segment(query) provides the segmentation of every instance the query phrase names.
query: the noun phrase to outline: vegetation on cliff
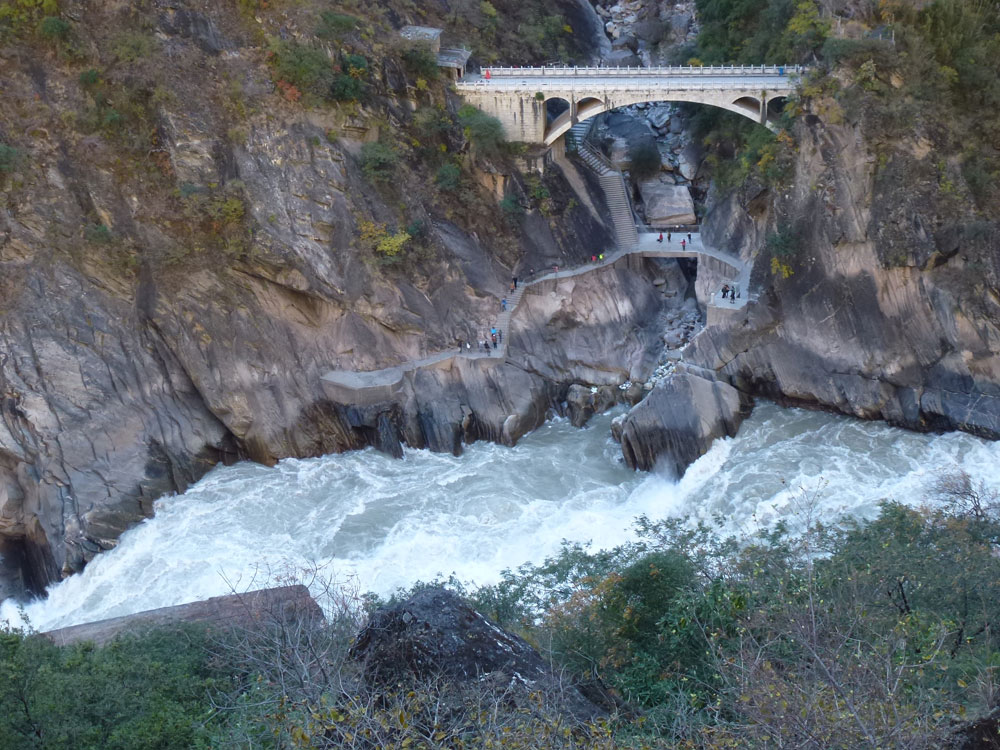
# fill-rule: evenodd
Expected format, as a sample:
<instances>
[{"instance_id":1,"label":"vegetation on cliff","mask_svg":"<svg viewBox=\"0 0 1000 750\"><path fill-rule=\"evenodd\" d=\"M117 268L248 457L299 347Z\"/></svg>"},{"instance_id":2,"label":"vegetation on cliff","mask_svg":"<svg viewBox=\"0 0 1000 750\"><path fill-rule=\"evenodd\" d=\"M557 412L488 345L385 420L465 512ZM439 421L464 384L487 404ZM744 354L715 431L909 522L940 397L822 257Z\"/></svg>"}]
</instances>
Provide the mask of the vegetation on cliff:
<instances>
[{"instance_id":1,"label":"vegetation on cliff","mask_svg":"<svg viewBox=\"0 0 1000 750\"><path fill-rule=\"evenodd\" d=\"M977 240L976 223L993 215L1000 200L1000 117L1000 9L997 4L963 0L937 0L931 3L815 3L810 0L757 0L753 2L698 1L702 29L694 47L684 52L706 63L804 63L813 66L798 96L787 104L783 132L776 141L744 121L725 114L699 113L696 126L705 140L718 184L728 190L753 179L769 187L789 180L795 145L791 118L806 114L828 124L858 123L877 162L876 178L882 190L904 182L919 191L929 224L952 224L973 248L984 244ZM882 259L889 265L922 264L926 259L900 242L885 242Z\"/></svg>"},{"instance_id":2,"label":"vegetation on cliff","mask_svg":"<svg viewBox=\"0 0 1000 750\"><path fill-rule=\"evenodd\" d=\"M459 111L430 51L402 42L397 29L405 22L444 27L446 42L469 47L478 60L537 61L569 58L579 46L558 3L462 0L431 10L403 0L340 3L334 11L317 2L247 0L206 13L181 5L166 11L146 4L92 8L75 0L5 0L0 3L0 55L11 64L12 79L4 94L10 105L0 115L0 186L9 205L32 199L45 183L34 171L60 149L81 182L91 182L94 172L112 174L118 190L104 186L82 205L85 221L58 231L89 241L85 226L99 227L102 242L85 242L73 259L134 280L140 269L183 278L190 271L283 263L289 260L270 236L278 219L243 182L235 166L240 151L257 152L262 144L251 142L267 115L322 121L326 136L311 145L339 162L357 149L352 143L376 139L398 157L373 169L361 164L374 189L354 206L354 236L361 220L386 223L395 234L440 215L491 241L489 249L509 264L515 260L520 226L509 221L476 176L484 158L499 162L503 173L517 175L518 167L499 146L498 126ZM391 261L407 261L407 271L422 276L438 273L425 265L446 255L431 235L410 233L414 240ZM217 140L210 148L218 169L193 166L174 139ZM429 190L436 172L458 168L465 179L448 179L445 190ZM355 253L384 267L386 256L371 256L364 241L337 250ZM127 217L122 194L143 196ZM433 133L423 129L435 117Z\"/></svg>"},{"instance_id":3,"label":"vegetation on cliff","mask_svg":"<svg viewBox=\"0 0 1000 750\"><path fill-rule=\"evenodd\" d=\"M200 630L125 638L104 648L54 646L10 631L2 636L0 737L7 747L181 747L629 747L888 747L933 748L950 746L956 727L994 709L1000 696L995 625L1000 614L1000 510L995 497L960 474L939 483L934 507L913 508L887 502L876 519L791 533L782 524L742 540L721 540L713 528L639 519L637 542L598 553L574 546L540 565L507 573L498 585L465 592L476 606L500 625L523 636L575 680L611 687L625 702L609 723L573 728L547 695L526 703L496 686L457 689L445 680L423 680L389 689L370 683L349 656L349 647L374 603L336 590L328 624L317 630L293 627L208 636ZM808 523L811 497L801 497L802 521Z\"/></svg>"}]
</instances>

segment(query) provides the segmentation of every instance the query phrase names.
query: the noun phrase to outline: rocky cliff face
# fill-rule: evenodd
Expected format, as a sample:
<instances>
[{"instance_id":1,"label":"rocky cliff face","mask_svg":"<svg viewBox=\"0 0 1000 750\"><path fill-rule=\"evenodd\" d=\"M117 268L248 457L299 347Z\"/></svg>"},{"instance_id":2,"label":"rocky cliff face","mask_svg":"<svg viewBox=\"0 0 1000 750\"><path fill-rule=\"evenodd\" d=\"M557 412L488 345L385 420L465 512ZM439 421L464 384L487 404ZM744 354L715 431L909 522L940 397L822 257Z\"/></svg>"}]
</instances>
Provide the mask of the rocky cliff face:
<instances>
[{"instance_id":1,"label":"rocky cliff face","mask_svg":"<svg viewBox=\"0 0 1000 750\"><path fill-rule=\"evenodd\" d=\"M683 353L692 370L747 394L874 419L916 430L958 429L991 438L1000 437L1000 303L997 292L1000 273L996 226L975 216L968 202L955 201L940 185L936 155L927 142L902 142L878 160L856 126L826 123L809 114L799 125L799 145L791 187L777 192L753 184L715 201L703 228L707 241L754 264L750 291L756 298L741 312L717 316ZM711 399L693 412L662 399L640 405L626 423L626 452L640 468L650 468L664 450L663 431L681 423L690 444L704 444L704 434L732 434L732 409ZM681 470L702 451L673 448L666 451ZM778 235L786 237L782 254L771 252Z\"/></svg>"},{"instance_id":2,"label":"rocky cliff face","mask_svg":"<svg viewBox=\"0 0 1000 750\"><path fill-rule=\"evenodd\" d=\"M154 497L183 490L218 462L246 458L269 463L288 456L311 456L376 444L390 449L394 439L453 451L455 424L469 426L463 436L500 438L510 413L521 413L525 425L506 428L510 440L541 421L550 402L544 376L476 374L464 395L451 397L451 382L416 384L420 399L368 414L328 401L319 380L331 368L364 370L390 366L471 340L494 319L513 268L581 260L611 244L608 230L583 204L601 206L600 194L576 198L555 169L544 180L550 195L542 213L519 187L528 178L511 162L481 168L466 158L462 200L438 190L404 137L414 107L455 108L454 99L417 90L393 61L373 59L368 103L336 108L301 106L275 88L255 22L213 4L157 3L152 14L117 2L87 9L86 23L74 26L74 44L103 58L83 62L37 44L0 47L5 91L0 137L20 154L12 173L0 172L0 551L5 562L0 597L25 586L36 589L76 570L151 511ZM418 220L424 234L419 247L403 264L384 266L358 236L363 222L391 227ZM362 142L394 137L401 156L392 186L373 186L359 167ZM523 227L504 221L496 199L478 180L525 204ZM530 394L531 409L504 405L504 393ZM291 15L272 30L287 40L297 33Z\"/></svg>"}]
</instances>

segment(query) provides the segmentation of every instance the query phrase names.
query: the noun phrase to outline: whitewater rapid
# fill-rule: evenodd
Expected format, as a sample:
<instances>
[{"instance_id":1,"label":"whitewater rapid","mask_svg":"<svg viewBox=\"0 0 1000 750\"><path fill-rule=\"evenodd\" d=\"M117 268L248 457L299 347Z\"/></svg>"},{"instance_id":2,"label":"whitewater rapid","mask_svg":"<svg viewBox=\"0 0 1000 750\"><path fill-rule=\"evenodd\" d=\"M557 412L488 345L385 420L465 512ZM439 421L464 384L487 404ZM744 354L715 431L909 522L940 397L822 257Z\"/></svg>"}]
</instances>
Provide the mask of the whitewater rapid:
<instances>
[{"instance_id":1,"label":"whitewater rapid","mask_svg":"<svg viewBox=\"0 0 1000 750\"><path fill-rule=\"evenodd\" d=\"M476 585L496 581L503 569L541 560L557 551L562 541L587 542L600 549L630 540L635 517L689 516L697 520L725 519L720 533L743 533L784 518L794 529L817 520L833 521L844 515L872 517L883 498L914 504L926 501L934 478L960 468L992 487L1000 486L1000 445L962 434L921 435L874 423L760 403L734 439L720 440L676 482L656 475L635 474L620 464L620 448L609 439L610 414L596 418L580 431L560 419L547 424L511 448L484 443L469 446L461 458L408 449L400 462L371 450L304 460L288 459L271 468L249 463L216 468L184 494L158 500L154 517L122 535L118 548L99 556L80 574L51 587L47 599L30 602L24 609L34 629L43 630L185 602L273 583L277 573L321 565L339 580L355 579L360 588L384 595L416 581L451 575ZM0 603L0 621L21 622L19 610L10 600Z\"/></svg>"}]
</instances>

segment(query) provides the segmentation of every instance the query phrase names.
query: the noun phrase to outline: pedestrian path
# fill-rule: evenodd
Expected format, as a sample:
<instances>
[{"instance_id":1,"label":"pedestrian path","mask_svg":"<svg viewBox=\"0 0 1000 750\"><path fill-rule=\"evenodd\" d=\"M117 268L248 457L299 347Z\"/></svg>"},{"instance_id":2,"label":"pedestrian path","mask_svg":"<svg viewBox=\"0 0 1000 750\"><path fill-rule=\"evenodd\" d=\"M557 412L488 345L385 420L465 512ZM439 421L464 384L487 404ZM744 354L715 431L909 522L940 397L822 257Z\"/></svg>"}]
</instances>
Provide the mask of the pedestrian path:
<instances>
[{"instance_id":1,"label":"pedestrian path","mask_svg":"<svg viewBox=\"0 0 1000 750\"><path fill-rule=\"evenodd\" d=\"M507 310L499 312L495 326L503 333L502 341L495 350L481 351L474 341L472 350L458 347L392 367L373 371L331 370L321 377L331 397L347 402L364 401L365 393L371 401L389 398L398 391L406 374L422 368L435 366L452 359L502 361L506 360L511 320L525 289L549 281L576 277L612 265L626 256L692 258L713 258L733 271L729 284L739 290L740 298L733 300L721 300L721 290L713 293L708 306L719 310L739 310L745 307L750 299L748 292L749 266L736 256L726 254L704 245L700 233L694 232L674 235L671 242L658 242L659 233L645 232L638 234L634 245L606 253L602 259L569 268L554 267L551 271L540 272L519 281L517 289L506 294Z\"/></svg>"}]
</instances>

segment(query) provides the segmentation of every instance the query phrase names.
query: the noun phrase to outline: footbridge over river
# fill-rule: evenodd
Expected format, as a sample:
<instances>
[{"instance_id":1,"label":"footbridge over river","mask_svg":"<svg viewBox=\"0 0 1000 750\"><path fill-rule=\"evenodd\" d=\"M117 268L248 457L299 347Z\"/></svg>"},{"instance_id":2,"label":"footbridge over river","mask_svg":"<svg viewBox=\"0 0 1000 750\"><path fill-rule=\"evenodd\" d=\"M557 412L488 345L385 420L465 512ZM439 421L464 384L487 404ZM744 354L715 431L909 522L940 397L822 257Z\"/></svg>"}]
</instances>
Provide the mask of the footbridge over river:
<instances>
[{"instance_id":1,"label":"footbridge over river","mask_svg":"<svg viewBox=\"0 0 1000 750\"><path fill-rule=\"evenodd\" d=\"M457 82L457 91L471 104L500 120L508 140L551 145L577 123L606 111L631 104L660 101L701 103L729 110L769 127L777 113L772 104L794 90L804 69L800 66L672 66L635 68L569 67L506 67L488 68L481 74L467 76ZM569 106L550 123L548 102L560 98Z\"/></svg>"}]
</instances>

